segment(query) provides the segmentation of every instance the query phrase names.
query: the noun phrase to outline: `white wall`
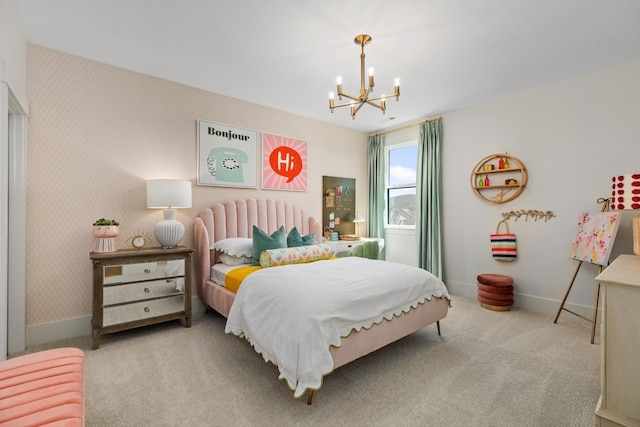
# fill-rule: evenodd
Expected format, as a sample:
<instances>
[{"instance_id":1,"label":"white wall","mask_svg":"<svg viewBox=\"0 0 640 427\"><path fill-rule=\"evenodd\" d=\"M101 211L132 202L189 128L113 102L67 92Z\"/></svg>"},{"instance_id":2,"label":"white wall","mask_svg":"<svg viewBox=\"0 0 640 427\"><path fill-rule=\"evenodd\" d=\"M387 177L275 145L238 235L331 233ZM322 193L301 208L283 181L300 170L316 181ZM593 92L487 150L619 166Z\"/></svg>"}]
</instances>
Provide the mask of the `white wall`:
<instances>
[{"instance_id":1,"label":"white wall","mask_svg":"<svg viewBox=\"0 0 640 427\"><path fill-rule=\"evenodd\" d=\"M516 304L532 310L555 314L579 262L568 259L568 252L580 212L599 212L598 197L609 197L611 179L614 175L640 173L640 60L447 114L443 117L443 135L445 278L448 287L454 292L474 296L476 291L476 276L481 273L498 273L513 276L516 295ZM515 156L526 165L529 175L528 185L519 197L507 204L491 204L481 201L470 189L470 175L475 165L487 155L506 152ZM494 231L502 213L521 209L552 210L556 216L547 222L521 219L509 222L511 231L517 234L519 255L514 263L502 263L492 260L490 253L489 234ZM585 263L580 269L568 301L589 314L594 301L596 266ZM619 253L632 253L631 224L632 213L625 211L611 260Z\"/></svg>"},{"instance_id":2,"label":"white wall","mask_svg":"<svg viewBox=\"0 0 640 427\"><path fill-rule=\"evenodd\" d=\"M26 84L27 75L26 72L26 42L22 33L14 7L11 0L0 0L0 81L6 81L11 90L19 102L23 107L27 107Z\"/></svg>"}]
</instances>

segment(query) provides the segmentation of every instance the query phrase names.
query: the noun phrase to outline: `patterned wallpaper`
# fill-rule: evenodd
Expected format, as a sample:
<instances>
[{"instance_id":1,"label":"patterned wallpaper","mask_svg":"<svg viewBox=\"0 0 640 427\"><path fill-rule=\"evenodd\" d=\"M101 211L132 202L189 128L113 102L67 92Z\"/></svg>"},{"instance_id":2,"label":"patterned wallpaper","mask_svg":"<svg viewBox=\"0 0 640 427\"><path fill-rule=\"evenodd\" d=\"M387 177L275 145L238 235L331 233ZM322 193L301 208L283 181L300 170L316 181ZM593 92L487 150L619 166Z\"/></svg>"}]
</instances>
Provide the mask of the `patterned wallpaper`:
<instances>
[{"instance_id":1,"label":"patterned wallpaper","mask_svg":"<svg viewBox=\"0 0 640 427\"><path fill-rule=\"evenodd\" d=\"M98 217L114 218L121 222L118 246L125 249L125 238L138 229L152 234L153 226L162 219L162 211L146 209L146 180L156 178L189 179L193 184L193 208L178 210L177 219L186 225L185 245L192 245L192 219L200 210L217 202L243 197L280 198L305 207L315 216L321 216L321 175L356 177L358 194L366 194L366 134L215 94L29 44L27 62L27 87L30 106L27 160L27 326L91 315L92 283L89 253L92 248L91 225ZM308 192L300 192L196 186L196 122L197 118L309 141ZM358 210L366 212L366 199L358 200Z\"/></svg>"}]
</instances>

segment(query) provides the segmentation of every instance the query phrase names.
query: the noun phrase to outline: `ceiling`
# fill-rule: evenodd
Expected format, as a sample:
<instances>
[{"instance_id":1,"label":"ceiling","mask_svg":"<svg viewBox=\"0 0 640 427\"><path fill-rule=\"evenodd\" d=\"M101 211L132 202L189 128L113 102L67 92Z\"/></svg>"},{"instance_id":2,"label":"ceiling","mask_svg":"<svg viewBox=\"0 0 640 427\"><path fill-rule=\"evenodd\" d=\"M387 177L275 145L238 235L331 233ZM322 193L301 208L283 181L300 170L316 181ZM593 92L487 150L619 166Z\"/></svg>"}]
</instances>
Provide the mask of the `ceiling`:
<instances>
[{"instance_id":1,"label":"ceiling","mask_svg":"<svg viewBox=\"0 0 640 427\"><path fill-rule=\"evenodd\" d=\"M269 0L12 0L27 42L108 64L361 131L372 132L400 126L502 96L559 81L640 58L640 0L349 0ZM346 107L329 112L328 93L336 90L335 78L342 75L345 93L358 94L360 87L360 48L353 39L364 32L373 38L365 48L366 66L375 68L375 95L392 94L394 78L400 78L401 100L387 99L387 114L365 104L353 121Z\"/></svg>"}]
</instances>

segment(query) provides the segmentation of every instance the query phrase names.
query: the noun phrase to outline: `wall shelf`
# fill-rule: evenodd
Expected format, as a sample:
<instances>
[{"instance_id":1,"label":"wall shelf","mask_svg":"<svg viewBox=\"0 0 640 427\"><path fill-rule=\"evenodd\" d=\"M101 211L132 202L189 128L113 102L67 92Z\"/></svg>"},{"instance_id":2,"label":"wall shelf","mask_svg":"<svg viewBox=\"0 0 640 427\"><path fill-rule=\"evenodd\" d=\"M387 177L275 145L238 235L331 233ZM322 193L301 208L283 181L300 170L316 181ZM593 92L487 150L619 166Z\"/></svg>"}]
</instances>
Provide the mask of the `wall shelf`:
<instances>
[{"instance_id":1,"label":"wall shelf","mask_svg":"<svg viewBox=\"0 0 640 427\"><path fill-rule=\"evenodd\" d=\"M526 168L522 162L516 157L506 154L494 154L486 157L479 162L474 168L471 174L470 184L472 189L477 196L484 201L495 204L505 203L513 200L520 195L526 186L528 177Z\"/></svg>"}]
</instances>

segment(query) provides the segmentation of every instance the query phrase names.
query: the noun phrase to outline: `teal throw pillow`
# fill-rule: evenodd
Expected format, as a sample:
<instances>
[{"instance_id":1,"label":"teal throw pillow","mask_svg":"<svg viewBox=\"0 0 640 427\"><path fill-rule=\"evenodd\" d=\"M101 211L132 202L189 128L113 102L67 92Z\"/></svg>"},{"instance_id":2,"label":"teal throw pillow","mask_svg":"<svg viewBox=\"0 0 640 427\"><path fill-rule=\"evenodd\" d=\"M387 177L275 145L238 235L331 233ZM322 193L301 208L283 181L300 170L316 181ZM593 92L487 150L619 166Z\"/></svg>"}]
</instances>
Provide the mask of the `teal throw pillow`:
<instances>
[{"instance_id":1,"label":"teal throw pillow","mask_svg":"<svg viewBox=\"0 0 640 427\"><path fill-rule=\"evenodd\" d=\"M316 244L315 233L311 233L307 235L303 236L301 235L295 226L290 230L287 236L287 247L296 247L312 245Z\"/></svg>"},{"instance_id":2,"label":"teal throw pillow","mask_svg":"<svg viewBox=\"0 0 640 427\"><path fill-rule=\"evenodd\" d=\"M286 248L287 246L287 236L283 226L270 235L254 225L253 228L253 242L252 265L256 266L260 265L260 255L264 250Z\"/></svg>"}]
</instances>

